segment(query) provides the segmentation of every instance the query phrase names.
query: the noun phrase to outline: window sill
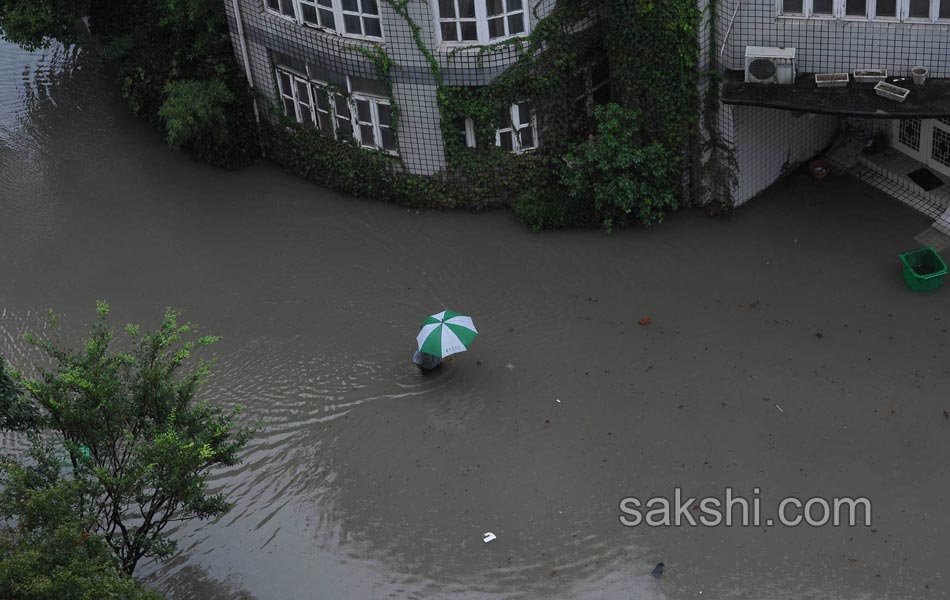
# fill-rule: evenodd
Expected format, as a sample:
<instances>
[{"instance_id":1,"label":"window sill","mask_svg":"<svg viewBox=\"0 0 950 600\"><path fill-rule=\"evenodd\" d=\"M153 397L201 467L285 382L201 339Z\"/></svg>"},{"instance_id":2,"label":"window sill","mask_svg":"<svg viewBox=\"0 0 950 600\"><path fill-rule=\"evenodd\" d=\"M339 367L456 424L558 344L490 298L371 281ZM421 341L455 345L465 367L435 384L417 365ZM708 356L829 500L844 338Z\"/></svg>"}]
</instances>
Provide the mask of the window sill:
<instances>
[{"instance_id":1,"label":"window sill","mask_svg":"<svg viewBox=\"0 0 950 600\"><path fill-rule=\"evenodd\" d=\"M909 19L901 21L891 17L881 17L870 19L866 17L850 16L839 17L820 15L819 16L789 15L780 14L776 16L776 21L804 22L811 21L839 21L849 23L884 24L888 25L919 26L950 28L950 20L939 20L935 22L929 20L917 19Z\"/></svg>"}]
</instances>

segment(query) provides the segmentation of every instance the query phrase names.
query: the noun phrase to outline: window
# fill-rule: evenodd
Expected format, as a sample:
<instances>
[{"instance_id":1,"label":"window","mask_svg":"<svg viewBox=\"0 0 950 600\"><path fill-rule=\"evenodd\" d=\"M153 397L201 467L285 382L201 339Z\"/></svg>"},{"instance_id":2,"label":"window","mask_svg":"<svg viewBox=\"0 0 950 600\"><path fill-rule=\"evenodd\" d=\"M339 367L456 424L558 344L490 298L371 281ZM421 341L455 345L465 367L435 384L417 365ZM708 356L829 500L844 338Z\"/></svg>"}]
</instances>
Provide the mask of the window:
<instances>
[{"instance_id":1,"label":"window","mask_svg":"<svg viewBox=\"0 0 950 600\"><path fill-rule=\"evenodd\" d=\"M295 14L293 0L266 0L266 4L267 8L284 16L295 18Z\"/></svg>"},{"instance_id":2,"label":"window","mask_svg":"<svg viewBox=\"0 0 950 600\"><path fill-rule=\"evenodd\" d=\"M538 144L537 139L536 116L531 102L526 101L511 105L509 113L501 115L501 122L509 121L508 125L496 130L496 145L507 151L518 153L537 148Z\"/></svg>"},{"instance_id":3,"label":"window","mask_svg":"<svg viewBox=\"0 0 950 600\"><path fill-rule=\"evenodd\" d=\"M347 34L365 37L381 38L382 36L378 7L375 0L341 0L342 6L343 23Z\"/></svg>"},{"instance_id":4,"label":"window","mask_svg":"<svg viewBox=\"0 0 950 600\"><path fill-rule=\"evenodd\" d=\"M524 6L525 0L433 0L437 15L437 25L440 39L444 43L477 43L484 44L494 41L528 33L527 15Z\"/></svg>"},{"instance_id":5,"label":"window","mask_svg":"<svg viewBox=\"0 0 950 600\"><path fill-rule=\"evenodd\" d=\"M381 150L390 154L397 154L396 140L392 128L392 109L388 99L355 92L347 95L330 87L324 83L310 80L280 67L276 70L280 97L285 115L306 126L317 128L338 139L352 138L362 147ZM347 77L347 87L353 87Z\"/></svg>"},{"instance_id":6,"label":"window","mask_svg":"<svg viewBox=\"0 0 950 600\"><path fill-rule=\"evenodd\" d=\"M474 148L477 146L475 132L474 121L470 118L464 118L458 117L453 122L453 126L457 134L457 141L464 147Z\"/></svg>"},{"instance_id":7,"label":"window","mask_svg":"<svg viewBox=\"0 0 950 600\"><path fill-rule=\"evenodd\" d=\"M300 23L339 33L346 36L378 39L382 38L381 20L376 0L265 0L265 6L270 11Z\"/></svg>"},{"instance_id":8,"label":"window","mask_svg":"<svg viewBox=\"0 0 950 600\"><path fill-rule=\"evenodd\" d=\"M380 149L390 153L395 153L395 140L391 127L391 107L388 99L377 98L353 94L352 99L356 107L356 133L355 138L364 148Z\"/></svg>"},{"instance_id":9,"label":"window","mask_svg":"<svg viewBox=\"0 0 950 600\"><path fill-rule=\"evenodd\" d=\"M609 103L611 98L609 65L605 58L597 62L580 69L572 83L572 88L584 92L575 97L575 103L578 110L585 113L589 116L593 115L594 106Z\"/></svg>"},{"instance_id":10,"label":"window","mask_svg":"<svg viewBox=\"0 0 950 600\"><path fill-rule=\"evenodd\" d=\"M917 22L944 22L950 20L950 0L778 0L782 15L793 16L881 20L893 20Z\"/></svg>"},{"instance_id":11,"label":"window","mask_svg":"<svg viewBox=\"0 0 950 600\"><path fill-rule=\"evenodd\" d=\"M313 110L313 105L310 84L307 80L283 71L278 71L278 79L279 89L285 114L298 122L314 128L316 121Z\"/></svg>"},{"instance_id":12,"label":"window","mask_svg":"<svg viewBox=\"0 0 950 600\"><path fill-rule=\"evenodd\" d=\"M440 27L442 40L448 42L478 42L478 36L475 7L475 0L439 0Z\"/></svg>"}]
</instances>

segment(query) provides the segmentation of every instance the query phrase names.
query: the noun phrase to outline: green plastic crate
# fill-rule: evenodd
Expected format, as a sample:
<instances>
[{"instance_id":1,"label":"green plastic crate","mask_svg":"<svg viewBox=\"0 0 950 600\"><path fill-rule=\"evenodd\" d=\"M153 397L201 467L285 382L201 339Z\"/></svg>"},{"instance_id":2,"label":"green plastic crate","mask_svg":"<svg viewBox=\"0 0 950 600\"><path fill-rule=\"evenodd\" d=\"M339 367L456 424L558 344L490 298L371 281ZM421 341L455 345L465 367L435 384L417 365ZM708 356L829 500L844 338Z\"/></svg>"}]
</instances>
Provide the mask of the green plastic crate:
<instances>
[{"instance_id":1,"label":"green plastic crate","mask_svg":"<svg viewBox=\"0 0 950 600\"><path fill-rule=\"evenodd\" d=\"M901 272L906 283L913 291L926 291L938 288L942 285L944 277L948 270L946 263L931 245L917 250L899 255L903 267Z\"/></svg>"}]
</instances>

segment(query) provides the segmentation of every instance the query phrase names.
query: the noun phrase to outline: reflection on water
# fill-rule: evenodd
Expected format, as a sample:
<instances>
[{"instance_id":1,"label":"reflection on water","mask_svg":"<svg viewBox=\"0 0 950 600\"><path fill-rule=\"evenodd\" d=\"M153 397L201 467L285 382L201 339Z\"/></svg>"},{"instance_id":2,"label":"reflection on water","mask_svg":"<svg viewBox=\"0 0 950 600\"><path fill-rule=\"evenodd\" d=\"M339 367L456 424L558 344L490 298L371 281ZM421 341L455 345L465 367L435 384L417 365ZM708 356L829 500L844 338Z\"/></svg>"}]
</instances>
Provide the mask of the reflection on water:
<instances>
[{"instance_id":1,"label":"reflection on water","mask_svg":"<svg viewBox=\"0 0 950 600\"><path fill-rule=\"evenodd\" d=\"M179 526L180 553L163 564L146 564L141 572L173 598L677 598L877 596L947 583L938 563L947 516L925 499L945 497L945 482L920 474L940 472L950 439L928 421L946 399L946 327L937 295L909 297L885 267L927 222L882 198L856 193L843 178L822 188L835 202L813 202L810 182L793 179L788 189L724 222L681 213L660 228L604 235L595 231L530 235L506 213L419 212L331 194L264 163L240 174L209 169L165 148L158 134L128 114L110 76L94 56L60 49L32 54L0 44L0 351L21 365L31 360L21 333L42 327L44 308L53 308L74 335L93 319L95 299L109 299L117 324L133 321L153 328L166 305L225 339L214 347L216 369L203 397L225 406L244 405L247 422L261 424L240 465L215 473L210 488L227 493L235 507L213 522ZM629 530L618 526L617 503L625 495L669 494L676 485L712 495L728 485L779 494L873 493L881 534L824 530ZM472 314L481 333L473 347L436 376L422 377L411 363L414 337L421 319L446 307ZM846 272L826 257L850 250ZM931 518L906 524L893 515L916 513ZM659 581L648 574L662 560L668 569ZM22 440L5 437L3 448L21 448ZM892 407L904 420L882 420ZM499 537L485 545L485 530Z\"/></svg>"}]
</instances>

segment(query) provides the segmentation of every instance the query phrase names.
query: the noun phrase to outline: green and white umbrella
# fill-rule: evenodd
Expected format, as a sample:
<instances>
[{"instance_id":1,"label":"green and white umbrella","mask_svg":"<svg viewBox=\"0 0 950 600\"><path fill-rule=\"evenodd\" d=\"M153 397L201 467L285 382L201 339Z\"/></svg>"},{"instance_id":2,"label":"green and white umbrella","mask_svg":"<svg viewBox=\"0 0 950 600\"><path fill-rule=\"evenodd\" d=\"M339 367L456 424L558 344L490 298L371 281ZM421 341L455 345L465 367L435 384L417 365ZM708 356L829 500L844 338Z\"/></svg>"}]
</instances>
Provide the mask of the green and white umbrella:
<instances>
[{"instance_id":1,"label":"green and white umbrella","mask_svg":"<svg viewBox=\"0 0 950 600\"><path fill-rule=\"evenodd\" d=\"M421 352L443 358L452 354L465 351L472 342L478 333L471 318L450 310L446 310L426 318L417 337L418 348Z\"/></svg>"}]
</instances>

